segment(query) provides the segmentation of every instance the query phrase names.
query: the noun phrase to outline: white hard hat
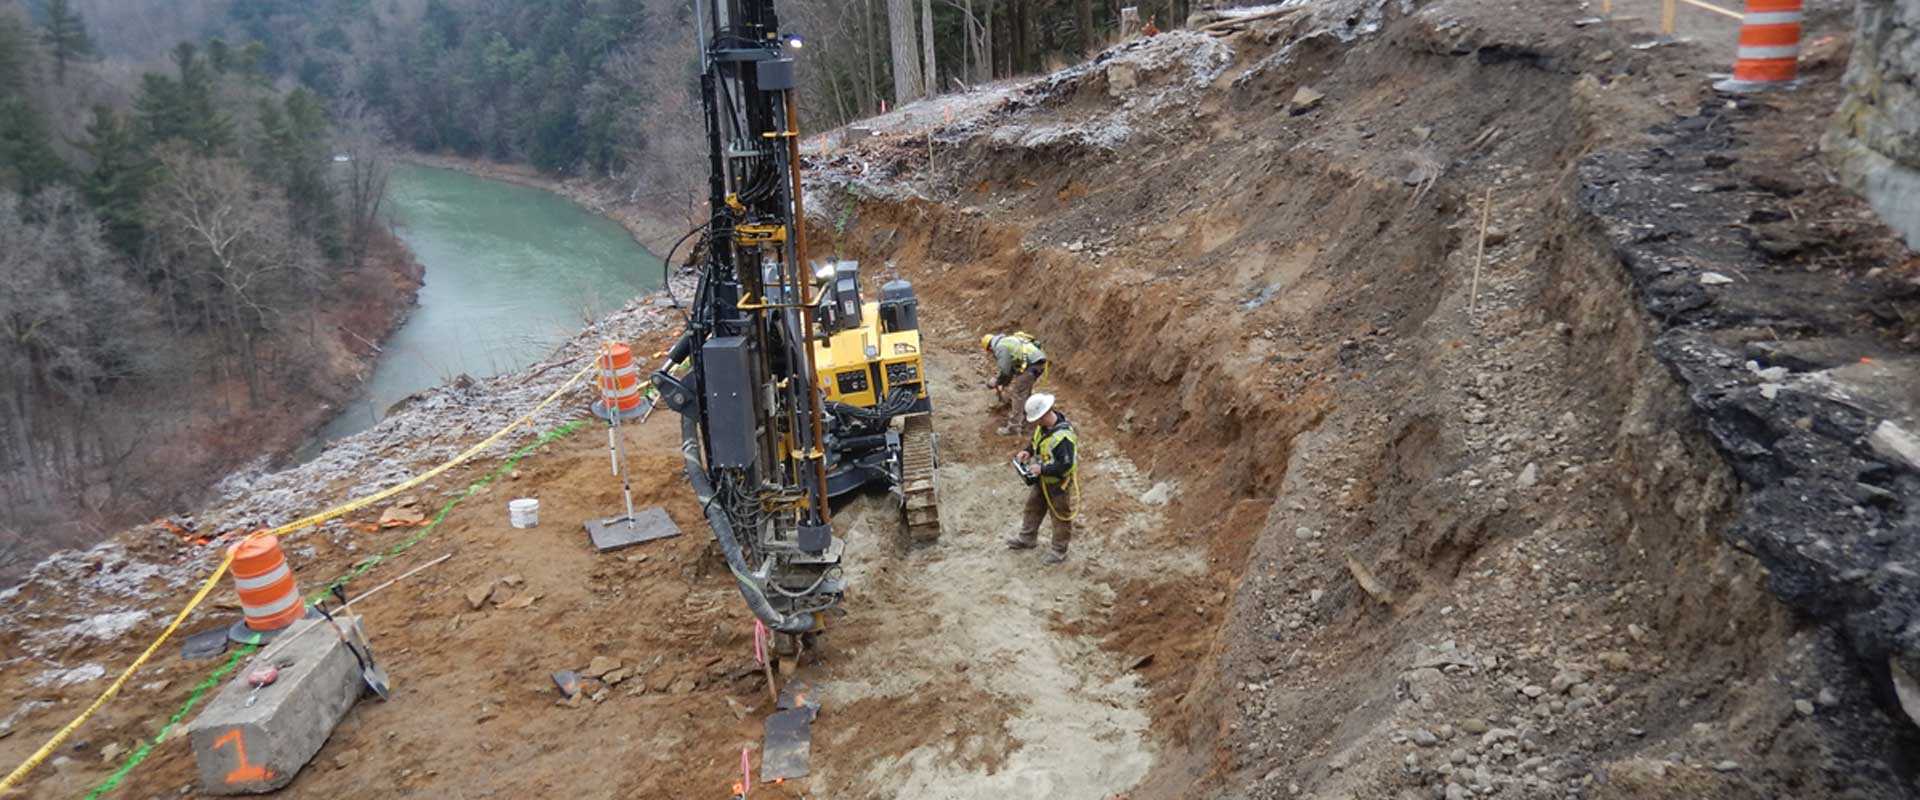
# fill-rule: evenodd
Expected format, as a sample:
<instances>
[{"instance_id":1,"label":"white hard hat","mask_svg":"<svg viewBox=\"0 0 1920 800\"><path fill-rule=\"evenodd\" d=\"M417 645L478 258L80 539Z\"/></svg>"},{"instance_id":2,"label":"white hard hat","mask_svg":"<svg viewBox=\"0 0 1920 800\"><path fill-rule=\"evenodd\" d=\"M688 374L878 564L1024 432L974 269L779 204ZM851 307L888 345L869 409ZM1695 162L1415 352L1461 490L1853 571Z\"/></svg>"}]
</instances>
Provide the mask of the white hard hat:
<instances>
[{"instance_id":1,"label":"white hard hat","mask_svg":"<svg viewBox=\"0 0 1920 800\"><path fill-rule=\"evenodd\" d=\"M1029 397L1025 404L1025 414L1028 422L1036 422L1053 408L1056 399L1052 394L1038 393Z\"/></svg>"}]
</instances>

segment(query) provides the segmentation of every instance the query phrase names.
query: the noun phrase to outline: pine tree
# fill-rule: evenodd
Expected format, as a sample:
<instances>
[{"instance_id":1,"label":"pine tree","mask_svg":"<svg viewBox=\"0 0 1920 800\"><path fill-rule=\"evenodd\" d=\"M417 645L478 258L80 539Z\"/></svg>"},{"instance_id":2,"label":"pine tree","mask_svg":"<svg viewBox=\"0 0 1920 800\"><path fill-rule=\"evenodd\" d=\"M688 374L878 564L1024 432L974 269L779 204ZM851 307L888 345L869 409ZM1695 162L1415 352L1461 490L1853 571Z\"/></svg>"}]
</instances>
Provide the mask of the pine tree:
<instances>
[{"instance_id":1,"label":"pine tree","mask_svg":"<svg viewBox=\"0 0 1920 800\"><path fill-rule=\"evenodd\" d=\"M271 100L262 100L260 116L262 138L259 149L267 162L261 172L284 190L293 214L293 227L310 237L329 258L337 259L344 254L337 203L326 170L331 162L327 148L328 121L324 105L315 95L304 88L296 88L277 109Z\"/></svg>"},{"instance_id":2,"label":"pine tree","mask_svg":"<svg viewBox=\"0 0 1920 800\"><path fill-rule=\"evenodd\" d=\"M68 63L80 60L93 54L94 48L84 22L78 12L72 9L68 0L46 0L46 29L42 37L54 61L56 81L64 85Z\"/></svg>"},{"instance_id":3,"label":"pine tree","mask_svg":"<svg viewBox=\"0 0 1920 800\"><path fill-rule=\"evenodd\" d=\"M176 139L187 141L201 157L214 157L226 151L233 142L232 119L221 111L215 93L215 77L204 59L199 58L197 48L190 43L181 43L172 54L178 73L178 79L152 73L143 76L142 89L135 101L136 113L140 119L143 137L149 145Z\"/></svg>"},{"instance_id":4,"label":"pine tree","mask_svg":"<svg viewBox=\"0 0 1920 800\"><path fill-rule=\"evenodd\" d=\"M67 172L67 166L52 148L50 136L42 114L21 96L0 100L0 185L16 186L21 194L29 197L48 185L62 180Z\"/></svg>"},{"instance_id":5,"label":"pine tree","mask_svg":"<svg viewBox=\"0 0 1920 800\"><path fill-rule=\"evenodd\" d=\"M208 41L208 57L210 65L216 73L225 74L233 65L233 54L230 47L224 39L216 37Z\"/></svg>"},{"instance_id":6,"label":"pine tree","mask_svg":"<svg viewBox=\"0 0 1920 800\"><path fill-rule=\"evenodd\" d=\"M104 227L108 242L121 252L131 255L139 249L145 236L145 225L141 206L147 191L154 184L156 165L143 150L134 126L106 105L95 106L93 122L87 128L88 139L81 145L93 162L93 170L83 178L81 190Z\"/></svg>"},{"instance_id":7,"label":"pine tree","mask_svg":"<svg viewBox=\"0 0 1920 800\"><path fill-rule=\"evenodd\" d=\"M23 93L27 85L32 61L32 43L26 27L16 15L0 8L0 100Z\"/></svg>"}]
</instances>

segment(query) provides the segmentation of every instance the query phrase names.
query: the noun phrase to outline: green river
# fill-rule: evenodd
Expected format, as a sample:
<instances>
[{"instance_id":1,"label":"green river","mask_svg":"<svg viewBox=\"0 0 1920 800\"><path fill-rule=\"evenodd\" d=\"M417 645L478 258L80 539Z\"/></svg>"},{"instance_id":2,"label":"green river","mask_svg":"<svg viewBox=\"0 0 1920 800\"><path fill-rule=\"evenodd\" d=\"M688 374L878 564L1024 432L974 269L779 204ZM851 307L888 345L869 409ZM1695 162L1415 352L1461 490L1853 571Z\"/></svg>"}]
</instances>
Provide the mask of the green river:
<instances>
[{"instance_id":1,"label":"green river","mask_svg":"<svg viewBox=\"0 0 1920 800\"><path fill-rule=\"evenodd\" d=\"M392 176L385 209L399 234L426 270L416 310L388 340L361 395L321 431L316 445L371 428L398 400L463 374L478 378L514 371L539 360L582 328L586 321L621 307L630 297L659 287L661 259L638 245L620 225L550 192L436 168L400 164Z\"/></svg>"}]
</instances>

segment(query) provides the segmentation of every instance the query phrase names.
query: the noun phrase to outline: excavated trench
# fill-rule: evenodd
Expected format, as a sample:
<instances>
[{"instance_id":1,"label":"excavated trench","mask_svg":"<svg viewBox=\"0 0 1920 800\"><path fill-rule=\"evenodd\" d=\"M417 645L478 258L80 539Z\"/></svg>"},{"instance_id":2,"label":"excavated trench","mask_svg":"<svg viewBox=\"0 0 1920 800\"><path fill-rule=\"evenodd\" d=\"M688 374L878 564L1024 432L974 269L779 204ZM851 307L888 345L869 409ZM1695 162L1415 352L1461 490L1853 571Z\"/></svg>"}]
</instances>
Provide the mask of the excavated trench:
<instances>
[{"instance_id":1,"label":"excavated trench","mask_svg":"<svg viewBox=\"0 0 1920 800\"><path fill-rule=\"evenodd\" d=\"M1020 94L963 133L938 137L936 156L868 150L917 186L914 198L828 166L824 197L839 230L815 235L825 250L894 267L919 285L927 312L953 341L1016 327L1044 339L1064 403L1090 411L1148 481L1176 486L1164 529L1137 534L1207 561L1206 577L1139 577L1119 593L1150 600L1062 625L1102 637L1108 652L1140 666L1163 745L1153 773L1130 797L1219 796L1454 796L1454 787L1538 796L1652 797L1907 796L1915 740L1840 630L1791 611L1766 589L1769 569L1729 538L1747 490L1703 426L1687 385L1653 344L1663 329L1622 262L1620 233L1578 201L1595 179L1593 152L1633 152L1665 112L1653 97L1675 90L1656 54L1590 69L1617 42L1534 29L1497 11L1461 10L1393 20L1378 36L1350 44L1305 24L1239 40L1230 64L1188 92L1180 67L1128 67L1125 93L1114 88L1127 54ZM1162 105L1118 147L1006 133L1107 125L1156 91ZM1326 98L1302 110L1296 91L1309 86ZM1480 261L1482 203L1493 208Z\"/></svg>"}]
</instances>

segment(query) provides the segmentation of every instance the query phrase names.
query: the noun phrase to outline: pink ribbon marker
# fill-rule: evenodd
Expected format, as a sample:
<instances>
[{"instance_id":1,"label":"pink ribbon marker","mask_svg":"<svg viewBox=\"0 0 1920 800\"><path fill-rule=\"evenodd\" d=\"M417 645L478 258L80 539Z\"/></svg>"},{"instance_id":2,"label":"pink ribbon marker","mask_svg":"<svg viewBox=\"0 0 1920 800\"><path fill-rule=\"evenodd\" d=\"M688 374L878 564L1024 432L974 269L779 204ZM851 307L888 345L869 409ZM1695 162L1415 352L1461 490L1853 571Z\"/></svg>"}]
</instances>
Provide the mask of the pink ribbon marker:
<instances>
[{"instance_id":1,"label":"pink ribbon marker","mask_svg":"<svg viewBox=\"0 0 1920 800\"><path fill-rule=\"evenodd\" d=\"M764 642L767 637L768 632L763 622L756 618L754 622L754 634L753 639L756 663L764 666L767 662L764 646Z\"/></svg>"},{"instance_id":2,"label":"pink ribbon marker","mask_svg":"<svg viewBox=\"0 0 1920 800\"><path fill-rule=\"evenodd\" d=\"M751 778L750 755L750 749L743 747L741 756L742 760L743 780L742 784L743 788L742 793L743 798L750 791L752 784Z\"/></svg>"}]
</instances>

